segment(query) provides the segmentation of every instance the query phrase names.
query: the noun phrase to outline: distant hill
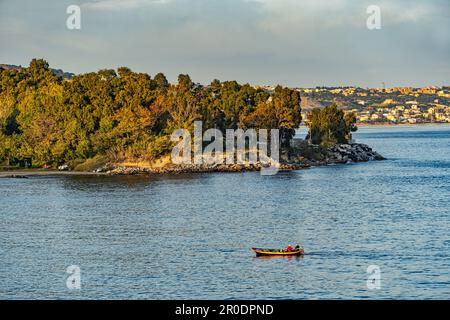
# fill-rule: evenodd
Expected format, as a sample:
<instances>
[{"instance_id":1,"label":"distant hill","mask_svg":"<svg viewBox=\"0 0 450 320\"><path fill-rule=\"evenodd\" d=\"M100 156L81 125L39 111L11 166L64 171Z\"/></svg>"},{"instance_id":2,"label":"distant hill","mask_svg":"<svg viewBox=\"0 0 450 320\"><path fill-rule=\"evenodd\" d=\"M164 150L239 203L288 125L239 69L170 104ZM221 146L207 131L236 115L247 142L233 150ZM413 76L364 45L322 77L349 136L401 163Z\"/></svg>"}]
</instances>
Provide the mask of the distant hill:
<instances>
[{"instance_id":1,"label":"distant hill","mask_svg":"<svg viewBox=\"0 0 450 320\"><path fill-rule=\"evenodd\" d=\"M310 97L305 96L305 97L302 96L301 104L302 110L310 110L314 108L323 108L324 106L318 99Z\"/></svg>"},{"instance_id":2,"label":"distant hill","mask_svg":"<svg viewBox=\"0 0 450 320\"><path fill-rule=\"evenodd\" d=\"M60 69L51 69L55 75L62 78L63 79L68 80L72 79L75 75L74 73L66 72ZM0 68L2 68L8 70L21 70L27 68L25 67L7 64L0 64Z\"/></svg>"}]
</instances>

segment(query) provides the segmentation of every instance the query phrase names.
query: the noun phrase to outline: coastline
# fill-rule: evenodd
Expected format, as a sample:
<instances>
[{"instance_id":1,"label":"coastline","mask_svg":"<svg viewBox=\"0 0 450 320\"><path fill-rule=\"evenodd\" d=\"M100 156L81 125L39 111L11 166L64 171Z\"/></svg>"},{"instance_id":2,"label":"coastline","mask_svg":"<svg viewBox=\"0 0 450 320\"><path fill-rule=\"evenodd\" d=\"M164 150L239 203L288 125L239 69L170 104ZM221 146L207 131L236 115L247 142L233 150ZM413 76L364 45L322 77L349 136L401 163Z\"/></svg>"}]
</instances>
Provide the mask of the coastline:
<instances>
[{"instance_id":1,"label":"coastline","mask_svg":"<svg viewBox=\"0 0 450 320\"><path fill-rule=\"evenodd\" d=\"M287 149L281 150L280 158L276 166L278 171L287 171L300 170L308 168L336 164L344 164L362 162L385 160L385 158L366 144L356 143L352 143L336 144L327 148L316 145L308 144L305 140ZM99 172L105 172L110 175L162 174L198 173L217 172L237 172L260 171L269 165L260 162L252 163L248 162L241 164L226 164L222 163L208 164L208 160L206 157L203 164L183 164L175 165L167 157L165 161L160 161L159 164L138 162L134 163L130 162L110 164L96 170Z\"/></svg>"},{"instance_id":2,"label":"coastline","mask_svg":"<svg viewBox=\"0 0 450 320\"><path fill-rule=\"evenodd\" d=\"M407 123L396 124L392 123L383 123L379 122L381 123L357 123L355 124L359 127L384 127L382 126L389 127L421 127L438 125L441 126L450 126L450 123L440 122L442 123L411 123L413 124Z\"/></svg>"},{"instance_id":3,"label":"coastline","mask_svg":"<svg viewBox=\"0 0 450 320\"><path fill-rule=\"evenodd\" d=\"M23 168L15 170L8 170L0 171L0 178L25 178L39 176L95 176L106 175L106 173L101 173L82 171L64 171L52 170L30 169L21 169Z\"/></svg>"},{"instance_id":4,"label":"coastline","mask_svg":"<svg viewBox=\"0 0 450 320\"><path fill-rule=\"evenodd\" d=\"M239 164L188 164L176 165L171 162L169 158L162 158L156 163L133 162L115 163L109 163L90 172L84 171L65 171L34 169L21 169L5 171L0 171L0 178L26 178L34 176L96 176L103 175L107 176L122 175L168 174L195 173L207 173L218 172L222 173L239 172L261 171L266 165L260 162ZM292 148L290 151L286 150L282 151L280 160L277 165L277 172L289 171L307 169L307 168L337 164L342 164L386 160L383 156L379 154L367 145L358 143L349 143L347 144L337 144L328 148L325 148L314 145L302 145Z\"/></svg>"}]
</instances>

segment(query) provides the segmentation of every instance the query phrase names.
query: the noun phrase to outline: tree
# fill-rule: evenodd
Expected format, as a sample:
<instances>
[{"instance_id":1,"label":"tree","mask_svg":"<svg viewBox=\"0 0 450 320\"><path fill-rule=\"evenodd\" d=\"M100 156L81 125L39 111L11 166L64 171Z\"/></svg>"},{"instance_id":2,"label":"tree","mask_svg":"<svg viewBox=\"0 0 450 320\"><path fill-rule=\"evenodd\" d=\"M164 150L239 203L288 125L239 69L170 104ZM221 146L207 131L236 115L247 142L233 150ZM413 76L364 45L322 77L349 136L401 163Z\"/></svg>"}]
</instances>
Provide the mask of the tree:
<instances>
[{"instance_id":1,"label":"tree","mask_svg":"<svg viewBox=\"0 0 450 320\"><path fill-rule=\"evenodd\" d=\"M62 80L56 76L45 60L33 58L28 68L13 70L0 69L0 160L11 157L33 156L33 164L57 164L67 161L91 158L98 155L117 159L158 157L170 151L170 135L174 129L183 128L192 130L194 120L202 120L204 130L211 128L224 129L251 128L280 129L282 140L286 143L293 135L301 120L300 96L297 91L279 86L272 92L266 92L246 84L241 85L235 81L222 82L215 80L208 86L195 85L188 74L179 74L178 85L170 85L163 73L159 73L152 79L148 74L134 72L126 67L120 67L117 71L108 69L77 75L72 80ZM353 131L354 122L349 114L346 118L348 125L344 128L345 132Z\"/></svg>"},{"instance_id":2,"label":"tree","mask_svg":"<svg viewBox=\"0 0 450 320\"><path fill-rule=\"evenodd\" d=\"M351 132L356 132L358 129L357 125L356 127L357 118L356 114L353 112L348 112L345 114L346 132L346 138L347 140L351 140L352 138Z\"/></svg>"},{"instance_id":3,"label":"tree","mask_svg":"<svg viewBox=\"0 0 450 320\"><path fill-rule=\"evenodd\" d=\"M44 84L53 82L57 82L58 79L56 75L50 70L48 62L42 59L32 59L28 68L28 71L31 77L30 77L33 82L34 85Z\"/></svg>"},{"instance_id":4,"label":"tree","mask_svg":"<svg viewBox=\"0 0 450 320\"><path fill-rule=\"evenodd\" d=\"M159 73L155 75L154 80L158 89L162 90L166 90L169 86L169 83L166 77L163 73Z\"/></svg>"},{"instance_id":5,"label":"tree","mask_svg":"<svg viewBox=\"0 0 450 320\"><path fill-rule=\"evenodd\" d=\"M186 90L184 91L191 90L193 86L193 83L189 75L185 74L180 74L178 77L178 85L181 90Z\"/></svg>"},{"instance_id":6,"label":"tree","mask_svg":"<svg viewBox=\"0 0 450 320\"><path fill-rule=\"evenodd\" d=\"M254 98L254 103L258 102L255 109L241 115L241 125L248 128L279 129L280 131L281 147L288 147L291 140L295 134L295 129L299 128L302 119L301 112L301 100L299 92L288 88L277 86L275 89L274 94L269 96L265 95L261 95L261 97L265 97L265 100L257 97Z\"/></svg>"},{"instance_id":7,"label":"tree","mask_svg":"<svg viewBox=\"0 0 450 320\"><path fill-rule=\"evenodd\" d=\"M351 113L345 114L343 110L338 109L336 103L322 109L316 108L307 114L307 123L309 130L307 137L312 143L326 146L330 146L339 143L348 143L350 136L350 132L353 132L357 130L356 124L356 116Z\"/></svg>"},{"instance_id":8,"label":"tree","mask_svg":"<svg viewBox=\"0 0 450 320\"><path fill-rule=\"evenodd\" d=\"M2 92L0 95L0 132L4 134L9 136L14 133L18 132L18 125L16 119L18 112L15 104L16 104L14 97L6 92Z\"/></svg>"}]
</instances>

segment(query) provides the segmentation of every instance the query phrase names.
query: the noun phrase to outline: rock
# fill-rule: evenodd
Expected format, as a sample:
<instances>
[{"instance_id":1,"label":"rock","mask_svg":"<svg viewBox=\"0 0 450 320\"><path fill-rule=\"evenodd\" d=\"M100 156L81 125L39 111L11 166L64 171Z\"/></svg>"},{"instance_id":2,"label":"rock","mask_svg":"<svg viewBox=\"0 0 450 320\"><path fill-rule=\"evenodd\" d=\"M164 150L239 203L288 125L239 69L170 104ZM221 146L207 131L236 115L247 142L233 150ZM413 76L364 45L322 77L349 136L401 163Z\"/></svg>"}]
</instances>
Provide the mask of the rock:
<instances>
[{"instance_id":1,"label":"rock","mask_svg":"<svg viewBox=\"0 0 450 320\"><path fill-rule=\"evenodd\" d=\"M97 168L94 170L92 171L95 173L102 173L107 172L114 169L114 168L115 167L110 164L105 164L104 166Z\"/></svg>"},{"instance_id":2,"label":"rock","mask_svg":"<svg viewBox=\"0 0 450 320\"><path fill-rule=\"evenodd\" d=\"M284 171L297 170L314 166L321 166L331 164L340 163L363 162L373 160L385 160L385 158L364 144L351 143L349 144L338 144L327 149L322 148L318 146L309 146L310 148L305 154L299 153L282 151L280 155L280 162L278 166L280 171ZM236 172L259 171L264 167L269 167L269 164L259 162L251 163L242 164L214 164L191 164L179 165L169 164L163 167L134 168L126 167L114 167L111 165L99 168L94 172L105 172L111 175L133 175L146 173L165 174L199 173L206 172ZM311 154L311 150L316 150L312 153Z\"/></svg>"},{"instance_id":3,"label":"rock","mask_svg":"<svg viewBox=\"0 0 450 320\"><path fill-rule=\"evenodd\" d=\"M327 162L336 163L359 162L364 162L374 160L384 160L386 159L374 151L366 144L350 143L352 144L340 144L330 147L327 151Z\"/></svg>"},{"instance_id":4,"label":"rock","mask_svg":"<svg viewBox=\"0 0 450 320\"><path fill-rule=\"evenodd\" d=\"M140 173L140 169L138 168L119 167L115 168L115 169L107 171L107 174L114 175L134 175Z\"/></svg>"},{"instance_id":5,"label":"rock","mask_svg":"<svg viewBox=\"0 0 450 320\"><path fill-rule=\"evenodd\" d=\"M374 152L374 160L375 160L379 161L386 160L386 158L379 154L380 153Z\"/></svg>"},{"instance_id":6,"label":"rock","mask_svg":"<svg viewBox=\"0 0 450 320\"><path fill-rule=\"evenodd\" d=\"M70 169L69 165L68 164L65 164L58 166L58 170L61 171L69 171Z\"/></svg>"},{"instance_id":7,"label":"rock","mask_svg":"<svg viewBox=\"0 0 450 320\"><path fill-rule=\"evenodd\" d=\"M282 150L280 153L280 160L283 162L289 162L289 155L287 151L286 150Z\"/></svg>"}]
</instances>

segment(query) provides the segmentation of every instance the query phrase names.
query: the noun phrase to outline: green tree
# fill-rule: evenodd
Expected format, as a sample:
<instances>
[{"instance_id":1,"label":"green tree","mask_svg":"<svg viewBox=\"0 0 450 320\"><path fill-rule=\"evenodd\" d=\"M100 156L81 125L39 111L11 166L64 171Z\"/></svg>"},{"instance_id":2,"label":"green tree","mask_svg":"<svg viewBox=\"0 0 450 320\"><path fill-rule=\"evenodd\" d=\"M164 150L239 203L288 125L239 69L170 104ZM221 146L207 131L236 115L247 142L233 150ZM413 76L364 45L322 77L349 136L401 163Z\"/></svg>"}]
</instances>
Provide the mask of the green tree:
<instances>
[{"instance_id":1,"label":"green tree","mask_svg":"<svg viewBox=\"0 0 450 320\"><path fill-rule=\"evenodd\" d=\"M295 129L299 128L302 119L301 112L301 100L299 92L288 88L277 86L273 94L271 95L266 95L259 93L254 99L253 103L257 103L256 108L253 110L249 107L250 112L241 114L241 125L248 128L255 127L253 128L279 129L280 131L281 146L285 147L289 146L289 143L295 134Z\"/></svg>"},{"instance_id":2,"label":"green tree","mask_svg":"<svg viewBox=\"0 0 450 320\"><path fill-rule=\"evenodd\" d=\"M193 83L189 75L185 74L180 74L178 77L178 85L181 90L183 90L187 91L192 89L193 85Z\"/></svg>"},{"instance_id":3,"label":"green tree","mask_svg":"<svg viewBox=\"0 0 450 320\"><path fill-rule=\"evenodd\" d=\"M33 156L33 164L58 164L66 161L91 158L100 155L116 159L157 157L171 151L170 135L174 129L181 128L192 130L194 120L203 120L204 129L213 128L222 129L255 128L280 129L282 141L289 141L301 121L300 95L297 91L279 86L272 92L266 92L246 84L241 85L235 81L222 82L215 80L208 86L195 85L188 74L179 74L177 85L170 85L163 73L159 73L152 79L148 74L134 72L126 67L119 67L117 71L108 69L78 75L70 80L63 80L56 76L45 60L33 58L28 68L13 70L0 69L0 160L12 157ZM353 131L354 122L349 114L346 118L348 124L343 131L348 132Z\"/></svg>"},{"instance_id":4,"label":"green tree","mask_svg":"<svg viewBox=\"0 0 450 320\"><path fill-rule=\"evenodd\" d=\"M163 90L167 90L168 86L169 88L169 83L166 77L163 73L157 73L154 78L154 80L156 84L158 89Z\"/></svg>"},{"instance_id":5,"label":"green tree","mask_svg":"<svg viewBox=\"0 0 450 320\"><path fill-rule=\"evenodd\" d=\"M339 143L348 143L350 137L350 133L357 130L356 124L356 116L351 113L345 114L343 110L338 109L336 104L331 105L322 109L316 108L307 114L307 123L309 130L307 137L312 143L326 146L330 146Z\"/></svg>"}]
</instances>

